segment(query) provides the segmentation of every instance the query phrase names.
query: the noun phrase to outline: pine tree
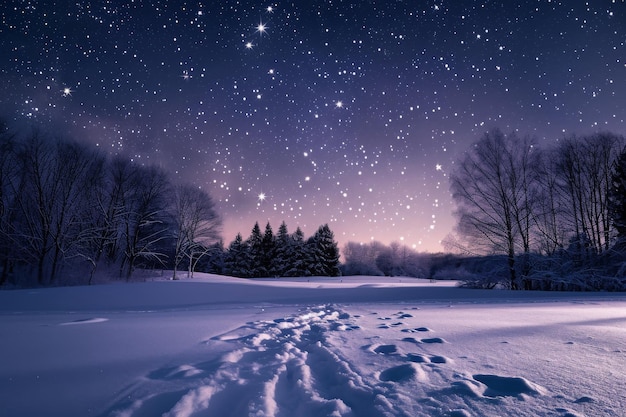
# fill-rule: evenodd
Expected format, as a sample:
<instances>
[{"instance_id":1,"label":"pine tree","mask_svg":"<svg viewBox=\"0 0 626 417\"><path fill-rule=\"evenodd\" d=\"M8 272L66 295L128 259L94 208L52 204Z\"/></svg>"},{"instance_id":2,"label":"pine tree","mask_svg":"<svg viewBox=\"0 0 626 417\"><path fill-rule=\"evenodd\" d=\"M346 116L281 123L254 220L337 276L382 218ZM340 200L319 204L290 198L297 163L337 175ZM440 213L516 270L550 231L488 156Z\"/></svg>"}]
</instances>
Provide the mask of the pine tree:
<instances>
[{"instance_id":1,"label":"pine tree","mask_svg":"<svg viewBox=\"0 0 626 417\"><path fill-rule=\"evenodd\" d=\"M307 244L310 249L309 253L310 257L310 271L312 275L327 276L335 277L340 276L339 263L339 250L337 244L334 240L334 235L327 224L319 227L315 235L310 238Z\"/></svg>"},{"instance_id":2,"label":"pine tree","mask_svg":"<svg viewBox=\"0 0 626 417\"><path fill-rule=\"evenodd\" d=\"M241 234L237 234L235 240L230 244L224 260L224 273L231 276L244 278L251 277L250 264L249 249L247 243L243 241Z\"/></svg>"},{"instance_id":3,"label":"pine tree","mask_svg":"<svg viewBox=\"0 0 626 417\"><path fill-rule=\"evenodd\" d=\"M309 263L306 244L302 230L298 227L295 233L291 236L288 254L286 258L289 260L289 266L285 275L289 277L297 277L310 276L311 274L308 268L308 263Z\"/></svg>"},{"instance_id":4,"label":"pine tree","mask_svg":"<svg viewBox=\"0 0 626 417\"><path fill-rule=\"evenodd\" d=\"M256 222L247 241L247 243L249 250L249 269L251 277L261 277L266 275L263 265L263 237L258 222Z\"/></svg>"},{"instance_id":5,"label":"pine tree","mask_svg":"<svg viewBox=\"0 0 626 417\"><path fill-rule=\"evenodd\" d=\"M287 226L284 221L283 221L278 231L275 242L274 263L274 276L286 276L292 262L292 258L291 249L292 249L291 238L288 232Z\"/></svg>"},{"instance_id":6,"label":"pine tree","mask_svg":"<svg viewBox=\"0 0 626 417\"><path fill-rule=\"evenodd\" d=\"M265 232L261 244L261 264L260 277L270 277L275 275L275 263L274 265L275 248L276 246L272 228L269 222L266 225Z\"/></svg>"}]
</instances>

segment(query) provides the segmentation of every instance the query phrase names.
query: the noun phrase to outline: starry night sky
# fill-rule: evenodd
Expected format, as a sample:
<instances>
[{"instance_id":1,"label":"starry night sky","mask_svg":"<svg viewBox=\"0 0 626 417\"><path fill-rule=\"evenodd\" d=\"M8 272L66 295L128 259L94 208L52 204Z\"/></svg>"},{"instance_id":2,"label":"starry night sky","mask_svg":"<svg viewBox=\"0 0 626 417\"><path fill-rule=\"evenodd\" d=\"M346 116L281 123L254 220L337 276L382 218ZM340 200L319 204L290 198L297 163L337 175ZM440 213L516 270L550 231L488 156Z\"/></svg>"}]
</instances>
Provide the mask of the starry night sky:
<instances>
[{"instance_id":1,"label":"starry night sky","mask_svg":"<svg viewBox=\"0 0 626 417\"><path fill-rule=\"evenodd\" d=\"M308 237L321 225L328 222L341 246L348 241L398 241L422 251L440 251L440 242L454 227L447 175L460 154L485 131L495 127L537 137L538 142L550 145L567 135L606 130L626 136L626 5L624 0L562 1L389 1L325 0L276 2L225 1L86 1L82 2L10 1L0 8L0 115L15 125L39 124L47 130L96 145L109 154L119 153L143 164L158 164L171 173L174 180L190 182L208 191L215 198L224 221L223 236L227 245L239 231L246 238L255 222L271 222L275 231L284 219L292 233L298 225Z\"/></svg>"}]
</instances>

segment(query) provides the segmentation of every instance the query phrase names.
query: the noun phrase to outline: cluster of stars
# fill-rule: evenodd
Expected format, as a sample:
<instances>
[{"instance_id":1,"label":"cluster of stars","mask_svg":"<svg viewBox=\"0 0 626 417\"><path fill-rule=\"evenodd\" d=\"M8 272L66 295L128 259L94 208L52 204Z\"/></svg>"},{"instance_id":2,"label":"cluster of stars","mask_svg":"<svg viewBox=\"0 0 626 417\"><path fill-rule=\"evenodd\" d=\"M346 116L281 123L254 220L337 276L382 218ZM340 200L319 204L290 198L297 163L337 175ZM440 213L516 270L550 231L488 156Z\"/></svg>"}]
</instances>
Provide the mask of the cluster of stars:
<instances>
[{"instance_id":1,"label":"cluster of stars","mask_svg":"<svg viewBox=\"0 0 626 417\"><path fill-rule=\"evenodd\" d=\"M21 124L38 124L145 164L155 163L167 169L179 181L191 182L212 193L224 218L223 237L227 243L239 232L246 235L255 221L300 226L307 235L329 221L338 241L395 241L424 250L441 250L440 241L453 229L455 220L446 176L461 153L486 130L494 127L537 136L539 140L551 143L568 134L604 130L626 134L626 27L626 5L621 1L571 2L521 0L510 3L452 1L387 3L323 0L312 3L262 3L247 1L181 3L164 1L119 3L107 2L0 9L0 48L6 52L0 66L0 115Z\"/></svg>"}]
</instances>

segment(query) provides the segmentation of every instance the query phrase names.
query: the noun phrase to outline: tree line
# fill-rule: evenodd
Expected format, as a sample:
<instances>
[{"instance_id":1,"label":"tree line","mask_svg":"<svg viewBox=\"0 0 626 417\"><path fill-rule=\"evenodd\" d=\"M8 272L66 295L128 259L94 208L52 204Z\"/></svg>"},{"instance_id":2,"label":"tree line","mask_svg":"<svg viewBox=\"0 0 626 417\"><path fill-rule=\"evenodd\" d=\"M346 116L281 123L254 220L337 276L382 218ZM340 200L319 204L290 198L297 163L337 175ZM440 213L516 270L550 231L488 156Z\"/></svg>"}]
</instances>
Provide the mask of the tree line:
<instances>
[{"instance_id":1,"label":"tree line","mask_svg":"<svg viewBox=\"0 0 626 417\"><path fill-rule=\"evenodd\" d=\"M20 135L11 131L6 123L0 122L0 286L7 282L20 286L90 283L99 275L129 280L136 268L172 268L174 280L182 268L191 276L197 270L241 277L278 277L360 275L399 275L430 278L458 278L470 285L486 288L585 290L626 290L626 142L624 137L610 133L565 137L552 147L540 147L533 138L495 130L487 132L460 157L450 175L451 194L456 204L457 230L443 242L446 249L456 254L420 254L395 242L388 246L375 242L366 245L350 242L344 247L345 264L339 263L339 250L328 225L323 225L307 240L299 227L292 235L283 221L275 235L268 221L263 233L257 222L246 240L239 234L226 250L220 238L221 220L209 193L187 184L175 184L160 167L140 165L120 156L107 156L97 149L66 138L51 137L36 130Z\"/></svg>"},{"instance_id":2,"label":"tree line","mask_svg":"<svg viewBox=\"0 0 626 417\"><path fill-rule=\"evenodd\" d=\"M490 287L498 284L513 289L626 290L624 244L626 237L626 154L624 137L607 132L581 136L572 135L561 140L554 146L543 148L532 138L514 133L506 134L496 129L486 133L458 160L450 177L451 193L456 204L457 234L447 239L447 248L475 255L495 255L506 263L505 272L475 278L473 285Z\"/></svg>"},{"instance_id":3,"label":"tree line","mask_svg":"<svg viewBox=\"0 0 626 417\"><path fill-rule=\"evenodd\" d=\"M284 220L275 235L269 221L263 233L257 221L252 229L250 236L244 240L241 234L237 234L235 240L231 242L223 254L223 261L220 269L213 269L210 271L241 278L331 276L335 277L340 275L340 256L337 244L334 239L334 235L327 224L320 226L316 232L306 240L302 231L299 226L294 233L290 234Z\"/></svg>"},{"instance_id":4,"label":"tree line","mask_svg":"<svg viewBox=\"0 0 626 417\"><path fill-rule=\"evenodd\" d=\"M212 199L205 191L187 184L174 184L160 167L138 165L120 156L108 157L97 149L66 138L51 137L35 130L22 136L12 132L6 123L0 123L0 285L10 281L17 285L61 285L73 280L90 283L98 273L129 279L137 267L170 267L175 271L183 265L191 271L219 238L221 222Z\"/></svg>"}]
</instances>

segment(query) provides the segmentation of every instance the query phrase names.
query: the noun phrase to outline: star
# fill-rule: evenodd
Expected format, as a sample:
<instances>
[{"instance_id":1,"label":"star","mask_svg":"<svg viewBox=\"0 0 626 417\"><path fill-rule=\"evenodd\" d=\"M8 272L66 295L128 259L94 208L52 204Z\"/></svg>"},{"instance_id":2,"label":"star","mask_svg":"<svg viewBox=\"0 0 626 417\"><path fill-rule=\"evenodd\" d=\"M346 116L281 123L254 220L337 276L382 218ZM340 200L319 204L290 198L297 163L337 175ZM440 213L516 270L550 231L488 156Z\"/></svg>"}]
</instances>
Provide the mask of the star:
<instances>
[{"instance_id":1,"label":"star","mask_svg":"<svg viewBox=\"0 0 626 417\"><path fill-rule=\"evenodd\" d=\"M335 104L336 107L339 108L343 108L343 102L341 101L337 101Z\"/></svg>"},{"instance_id":2,"label":"star","mask_svg":"<svg viewBox=\"0 0 626 417\"><path fill-rule=\"evenodd\" d=\"M261 36L262 35L265 33L266 33L267 27L262 21L257 25L257 32L259 32Z\"/></svg>"},{"instance_id":3,"label":"star","mask_svg":"<svg viewBox=\"0 0 626 417\"><path fill-rule=\"evenodd\" d=\"M62 91L64 97L71 96L71 93L74 91L69 88L70 87L65 87Z\"/></svg>"},{"instance_id":4,"label":"star","mask_svg":"<svg viewBox=\"0 0 626 417\"><path fill-rule=\"evenodd\" d=\"M442 165L440 164L436 164L436 169L437 171L441 171L442 169Z\"/></svg>"},{"instance_id":5,"label":"star","mask_svg":"<svg viewBox=\"0 0 626 417\"><path fill-rule=\"evenodd\" d=\"M253 45L252 42L248 42L245 44L245 48L248 49L252 49Z\"/></svg>"},{"instance_id":6,"label":"star","mask_svg":"<svg viewBox=\"0 0 626 417\"><path fill-rule=\"evenodd\" d=\"M187 72L189 71L183 71L183 74L181 76L184 80L188 80L192 78L192 76Z\"/></svg>"},{"instance_id":7,"label":"star","mask_svg":"<svg viewBox=\"0 0 626 417\"><path fill-rule=\"evenodd\" d=\"M267 7L266 10L268 13L272 13L274 10L272 6L271 5Z\"/></svg>"},{"instance_id":8,"label":"star","mask_svg":"<svg viewBox=\"0 0 626 417\"><path fill-rule=\"evenodd\" d=\"M261 201L261 202L266 200L266 194L262 192L258 195L258 200Z\"/></svg>"}]
</instances>

